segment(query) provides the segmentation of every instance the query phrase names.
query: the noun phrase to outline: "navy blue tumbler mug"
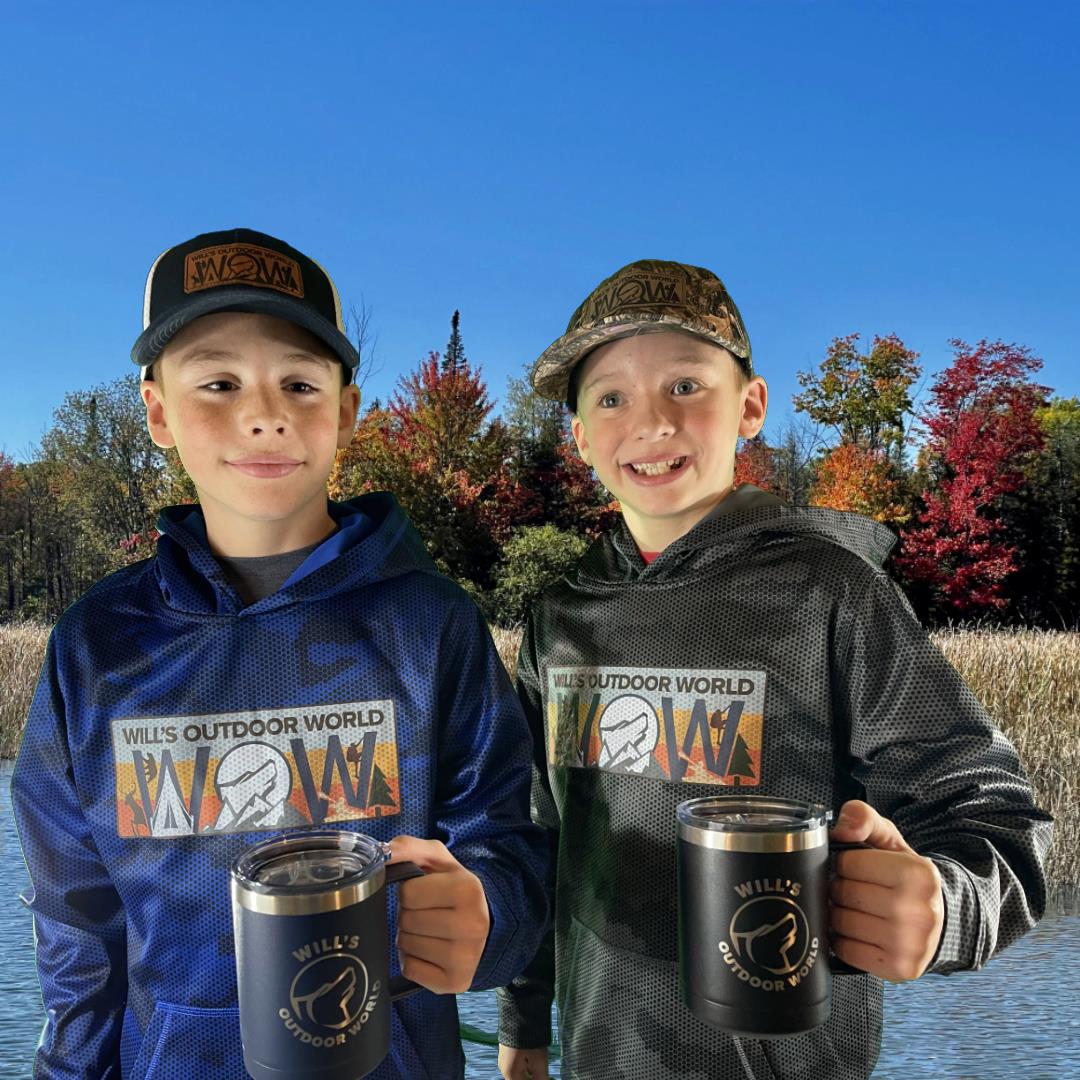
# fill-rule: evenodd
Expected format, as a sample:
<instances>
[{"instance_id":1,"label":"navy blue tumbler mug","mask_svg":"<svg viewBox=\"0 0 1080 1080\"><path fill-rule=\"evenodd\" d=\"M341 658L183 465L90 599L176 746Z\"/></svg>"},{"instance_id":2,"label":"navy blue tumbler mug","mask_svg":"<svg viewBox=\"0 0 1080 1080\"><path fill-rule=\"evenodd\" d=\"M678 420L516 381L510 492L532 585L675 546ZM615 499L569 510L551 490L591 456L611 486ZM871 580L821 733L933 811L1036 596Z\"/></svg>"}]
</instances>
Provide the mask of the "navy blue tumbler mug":
<instances>
[{"instance_id":1,"label":"navy blue tumbler mug","mask_svg":"<svg viewBox=\"0 0 1080 1080\"><path fill-rule=\"evenodd\" d=\"M423 873L412 862L392 863L388 846L362 834L329 830L293 834L261 842L242 853L231 867L231 891L244 1064L253 1080L357 1080L377 1068L390 1045L390 1002L420 988L402 977L389 978L389 943L385 885Z\"/></svg>"}]
</instances>

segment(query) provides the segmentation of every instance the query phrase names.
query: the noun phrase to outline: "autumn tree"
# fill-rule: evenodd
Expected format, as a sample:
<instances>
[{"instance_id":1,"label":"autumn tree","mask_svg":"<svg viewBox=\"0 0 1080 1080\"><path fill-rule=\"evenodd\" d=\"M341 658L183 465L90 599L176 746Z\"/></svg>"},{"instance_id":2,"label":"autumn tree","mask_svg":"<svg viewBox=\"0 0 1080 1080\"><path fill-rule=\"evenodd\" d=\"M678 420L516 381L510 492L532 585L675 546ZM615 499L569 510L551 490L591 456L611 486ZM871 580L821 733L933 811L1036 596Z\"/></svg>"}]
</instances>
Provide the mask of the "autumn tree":
<instances>
[{"instance_id":1,"label":"autumn tree","mask_svg":"<svg viewBox=\"0 0 1080 1080\"><path fill-rule=\"evenodd\" d=\"M65 502L111 545L113 540L152 528L159 505L163 457L148 435L137 375L133 374L87 390L69 393L54 414L54 423L42 441L42 457L66 471L73 482Z\"/></svg>"},{"instance_id":2,"label":"autumn tree","mask_svg":"<svg viewBox=\"0 0 1080 1080\"><path fill-rule=\"evenodd\" d=\"M3 598L1 610L9 615L14 612L21 600L21 580L19 560L23 521L21 494L22 479L15 462L0 450L0 570L3 574Z\"/></svg>"},{"instance_id":3,"label":"autumn tree","mask_svg":"<svg viewBox=\"0 0 1080 1080\"><path fill-rule=\"evenodd\" d=\"M954 362L933 381L930 406L920 419L927 436L920 464L927 481L921 496L922 510L903 536L903 548L897 562L912 583L921 586L936 609L947 616L969 617L1002 612L1008 605L1004 585L1017 568L1017 547L1006 539L1001 513L1003 497L1022 488L1030 456L1041 449L1044 437L1035 413L1045 402L1046 388L1029 381L1043 363L1022 346L981 340L975 346L953 339Z\"/></svg>"},{"instance_id":4,"label":"autumn tree","mask_svg":"<svg viewBox=\"0 0 1080 1080\"><path fill-rule=\"evenodd\" d=\"M1024 619L1060 628L1080 627L1080 399L1057 398L1034 412L1044 442L1040 451L1029 458L1023 486L1002 498L1002 516L1005 526L1004 537L1017 548L1017 570L1006 584L1006 594Z\"/></svg>"},{"instance_id":5,"label":"autumn tree","mask_svg":"<svg viewBox=\"0 0 1080 1080\"><path fill-rule=\"evenodd\" d=\"M520 485L539 500L532 520L553 524L560 528L592 539L612 525L618 514L618 504L599 483L592 470L579 456L570 433L570 416L565 404L540 397L525 377L508 379L505 420L512 442L514 473Z\"/></svg>"},{"instance_id":6,"label":"autumn tree","mask_svg":"<svg viewBox=\"0 0 1080 1080\"><path fill-rule=\"evenodd\" d=\"M133 375L66 396L54 415L54 423L44 437L36 459L3 472L0 500L0 564L4 569L7 610L52 619L105 574L130 560L132 553L124 547L133 536L149 536L161 501L162 458L146 430L137 376Z\"/></svg>"},{"instance_id":7,"label":"autumn tree","mask_svg":"<svg viewBox=\"0 0 1080 1080\"><path fill-rule=\"evenodd\" d=\"M341 498L367 490L392 490L422 535L433 559L453 576L489 589L500 545L508 538L514 525L536 517L535 500L516 482L510 467L510 445L506 426L498 419L488 420L492 408L483 381L466 359L451 369L441 364L438 352L431 352L415 371L403 376L387 407L372 407L363 415L349 447L341 453L331 480L331 494Z\"/></svg>"},{"instance_id":8,"label":"autumn tree","mask_svg":"<svg viewBox=\"0 0 1080 1080\"><path fill-rule=\"evenodd\" d=\"M831 450L817 463L815 479L810 494L810 505L860 513L882 523L898 525L907 521L910 515L902 497L902 489L894 462L890 461L884 451L849 442L843 442Z\"/></svg>"},{"instance_id":9,"label":"autumn tree","mask_svg":"<svg viewBox=\"0 0 1080 1080\"><path fill-rule=\"evenodd\" d=\"M760 435L744 441L736 454L734 477L733 483L735 487L745 483L750 483L763 490L774 492L777 487L777 459L775 449L769 445L764 435Z\"/></svg>"},{"instance_id":10,"label":"autumn tree","mask_svg":"<svg viewBox=\"0 0 1080 1080\"><path fill-rule=\"evenodd\" d=\"M869 353L860 353L858 345L860 335L856 333L833 339L817 372L797 372L797 378L804 391L794 397L796 411L805 412L818 424L835 431L841 442L881 451L897 460L901 458L905 431L905 418L911 411L910 387L920 373L916 352L909 350L895 334L874 337Z\"/></svg>"}]
</instances>

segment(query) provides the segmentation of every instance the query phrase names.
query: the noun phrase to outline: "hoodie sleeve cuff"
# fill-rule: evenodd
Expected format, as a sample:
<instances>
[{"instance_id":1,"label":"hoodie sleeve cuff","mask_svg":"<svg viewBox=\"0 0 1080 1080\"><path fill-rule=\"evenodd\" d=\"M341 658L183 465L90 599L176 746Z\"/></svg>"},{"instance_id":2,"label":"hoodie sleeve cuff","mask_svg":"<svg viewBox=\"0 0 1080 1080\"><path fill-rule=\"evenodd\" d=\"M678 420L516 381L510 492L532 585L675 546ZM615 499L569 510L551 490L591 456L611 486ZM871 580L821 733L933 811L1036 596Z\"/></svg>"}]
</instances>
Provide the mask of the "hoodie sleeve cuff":
<instances>
[{"instance_id":1,"label":"hoodie sleeve cuff","mask_svg":"<svg viewBox=\"0 0 1080 1080\"><path fill-rule=\"evenodd\" d=\"M971 970L978 966L977 958L981 953L982 922L978 894L969 872L960 864L942 855L926 853L934 862L941 877L944 908L944 923L936 954L926 971L941 974L948 974L962 970Z\"/></svg>"},{"instance_id":2,"label":"hoodie sleeve cuff","mask_svg":"<svg viewBox=\"0 0 1080 1080\"><path fill-rule=\"evenodd\" d=\"M488 873L483 867L472 866L471 870L480 879L488 905L490 923L487 940L470 989L475 990L489 989L507 982L513 971L506 970L506 957L513 957L512 944L519 928L519 923L501 892L496 878Z\"/></svg>"}]
</instances>

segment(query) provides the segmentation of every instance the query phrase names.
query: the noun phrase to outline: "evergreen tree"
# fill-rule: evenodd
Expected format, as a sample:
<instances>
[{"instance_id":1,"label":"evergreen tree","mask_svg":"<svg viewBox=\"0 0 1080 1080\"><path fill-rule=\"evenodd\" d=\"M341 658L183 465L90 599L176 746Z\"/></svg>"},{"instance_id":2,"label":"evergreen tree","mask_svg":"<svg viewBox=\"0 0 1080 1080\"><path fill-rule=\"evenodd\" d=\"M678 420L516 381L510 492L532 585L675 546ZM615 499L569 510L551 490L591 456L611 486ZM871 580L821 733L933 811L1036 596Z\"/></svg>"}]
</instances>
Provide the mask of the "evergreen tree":
<instances>
[{"instance_id":1,"label":"evergreen tree","mask_svg":"<svg viewBox=\"0 0 1080 1080\"><path fill-rule=\"evenodd\" d=\"M460 312L455 309L451 321L451 335L447 344L446 351L442 359L442 370L446 372L458 370L466 364L466 359L460 331Z\"/></svg>"},{"instance_id":2,"label":"evergreen tree","mask_svg":"<svg viewBox=\"0 0 1080 1080\"><path fill-rule=\"evenodd\" d=\"M1080 627L1080 398L1055 398L1049 405L1036 409L1035 417L1042 432L1043 448L1031 458L1025 470L1025 483L1020 489L1003 497L1001 506L1006 539L1017 547L1017 571L1007 583L1006 594L1024 620L1060 629Z\"/></svg>"},{"instance_id":3,"label":"evergreen tree","mask_svg":"<svg viewBox=\"0 0 1080 1080\"><path fill-rule=\"evenodd\" d=\"M507 385L505 422L513 449L514 476L519 484L536 495L541 504L535 516L539 523L548 523L592 539L612 524L617 516L617 505L597 481L591 469L581 460L570 434L568 410L563 403L543 398L532 389L526 373L520 378L510 378Z\"/></svg>"}]
</instances>

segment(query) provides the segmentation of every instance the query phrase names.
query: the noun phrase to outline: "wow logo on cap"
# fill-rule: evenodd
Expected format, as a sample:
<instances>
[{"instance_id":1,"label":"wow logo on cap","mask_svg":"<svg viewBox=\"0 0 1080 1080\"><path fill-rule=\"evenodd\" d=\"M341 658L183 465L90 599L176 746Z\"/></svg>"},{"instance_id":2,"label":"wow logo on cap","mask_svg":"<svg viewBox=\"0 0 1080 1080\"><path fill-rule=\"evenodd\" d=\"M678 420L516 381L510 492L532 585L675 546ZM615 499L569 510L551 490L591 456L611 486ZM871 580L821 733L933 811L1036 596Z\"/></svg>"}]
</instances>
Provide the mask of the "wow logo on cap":
<instances>
[{"instance_id":1,"label":"wow logo on cap","mask_svg":"<svg viewBox=\"0 0 1080 1080\"><path fill-rule=\"evenodd\" d=\"M299 298L304 298L303 281L299 264L287 256L264 247L248 244L227 244L201 249L186 255L184 266L184 292L189 294L224 285L238 284L272 289Z\"/></svg>"}]
</instances>

